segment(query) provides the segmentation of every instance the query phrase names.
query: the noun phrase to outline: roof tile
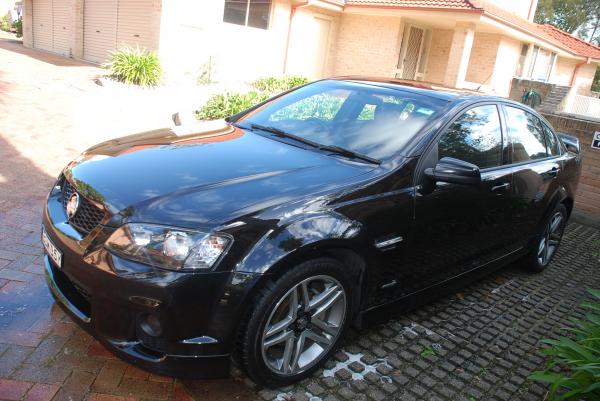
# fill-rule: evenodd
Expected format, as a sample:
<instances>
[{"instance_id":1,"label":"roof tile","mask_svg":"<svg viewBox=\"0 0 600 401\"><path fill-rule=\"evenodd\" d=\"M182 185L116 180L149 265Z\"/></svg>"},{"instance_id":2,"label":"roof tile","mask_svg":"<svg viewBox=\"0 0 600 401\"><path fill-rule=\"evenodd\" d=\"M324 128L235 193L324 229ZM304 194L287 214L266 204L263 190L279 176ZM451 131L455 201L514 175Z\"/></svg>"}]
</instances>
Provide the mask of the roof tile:
<instances>
[{"instance_id":1,"label":"roof tile","mask_svg":"<svg viewBox=\"0 0 600 401\"><path fill-rule=\"evenodd\" d=\"M487 0L346 0L346 6L365 6L399 8L406 8L441 9L453 11L460 11L467 10L478 11L489 16L500 20L512 25L575 55L600 60L600 47L593 45L573 36L550 25L540 25L520 17L510 12Z\"/></svg>"}]
</instances>

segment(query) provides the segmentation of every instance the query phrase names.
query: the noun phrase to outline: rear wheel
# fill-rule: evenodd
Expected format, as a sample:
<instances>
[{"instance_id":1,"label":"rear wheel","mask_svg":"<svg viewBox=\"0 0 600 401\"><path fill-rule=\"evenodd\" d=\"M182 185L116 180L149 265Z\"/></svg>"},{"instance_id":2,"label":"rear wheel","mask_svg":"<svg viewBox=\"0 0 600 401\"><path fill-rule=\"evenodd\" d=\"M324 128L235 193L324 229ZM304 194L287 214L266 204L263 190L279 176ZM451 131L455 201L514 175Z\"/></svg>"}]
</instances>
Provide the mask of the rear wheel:
<instances>
[{"instance_id":1,"label":"rear wheel","mask_svg":"<svg viewBox=\"0 0 600 401\"><path fill-rule=\"evenodd\" d=\"M566 226L567 218L567 208L562 204L558 204L549 216L541 228L539 233L534 241L534 248L528 256L527 260L528 268L533 271L539 272L545 269L551 261L558 249Z\"/></svg>"},{"instance_id":2,"label":"rear wheel","mask_svg":"<svg viewBox=\"0 0 600 401\"><path fill-rule=\"evenodd\" d=\"M245 367L248 374L257 383L269 386L281 386L300 380L310 375L330 356L350 321L351 302L350 287L341 264L331 259L318 259L299 264L276 281L268 284L261 294L260 299L250 318L244 338L243 350Z\"/></svg>"}]
</instances>

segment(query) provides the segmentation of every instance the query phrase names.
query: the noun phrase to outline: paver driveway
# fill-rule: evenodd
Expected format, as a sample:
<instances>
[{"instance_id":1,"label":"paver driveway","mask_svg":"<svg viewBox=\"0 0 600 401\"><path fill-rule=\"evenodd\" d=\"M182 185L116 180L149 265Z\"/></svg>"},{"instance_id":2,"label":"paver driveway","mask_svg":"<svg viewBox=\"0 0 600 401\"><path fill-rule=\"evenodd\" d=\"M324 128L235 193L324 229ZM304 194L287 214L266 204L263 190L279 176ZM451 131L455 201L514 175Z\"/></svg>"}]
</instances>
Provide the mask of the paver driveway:
<instances>
[{"instance_id":1,"label":"paver driveway","mask_svg":"<svg viewBox=\"0 0 600 401\"><path fill-rule=\"evenodd\" d=\"M543 400L546 392L544 387L526 380L527 374L545 365L539 350L539 339L557 334L557 329L582 312L577 306L585 299L585 285L600 284L600 264L592 254L600 245L600 231L574 224L569 226L557 259L545 273L536 275L525 273L517 265L510 266L454 294L379 327L351 334L333 360L313 377L297 385L273 391L253 388L243 377L217 381L178 381L144 372L115 358L87 334L78 328L54 303L43 282L40 243L40 216L45 194L61 167L86 146L109 135L123 133L124 127L141 128L153 119L137 111L123 113L124 105L117 99L105 107L100 100L108 96L90 80L98 72L95 67L23 49L19 44L0 39L0 400L163 400L228 400L263 399L329 401L350 399L363 400ZM82 105L95 105L92 110L81 110ZM115 128L110 134L102 130Z\"/></svg>"}]
</instances>

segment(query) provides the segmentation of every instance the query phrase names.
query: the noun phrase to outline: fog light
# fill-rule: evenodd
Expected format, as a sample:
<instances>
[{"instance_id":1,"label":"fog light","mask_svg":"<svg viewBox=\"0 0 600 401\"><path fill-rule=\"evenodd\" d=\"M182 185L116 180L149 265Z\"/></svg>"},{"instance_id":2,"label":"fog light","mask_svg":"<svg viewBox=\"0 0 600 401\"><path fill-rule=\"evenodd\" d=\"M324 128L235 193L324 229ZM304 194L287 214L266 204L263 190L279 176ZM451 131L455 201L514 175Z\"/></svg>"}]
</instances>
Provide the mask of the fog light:
<instances>
[{"instance_id":1,"label":"fog light","mask_svg":"<svg viewBox=\"0 0 600 401\"><path fill-rule=\"evenodd\" d=\"M162 333L162 329L161 324L158 318L154 315L150 314L145 316L141 321L140 326L143 331L147 334L154 337L160 336Z\"/></svg>"}]
</instances>

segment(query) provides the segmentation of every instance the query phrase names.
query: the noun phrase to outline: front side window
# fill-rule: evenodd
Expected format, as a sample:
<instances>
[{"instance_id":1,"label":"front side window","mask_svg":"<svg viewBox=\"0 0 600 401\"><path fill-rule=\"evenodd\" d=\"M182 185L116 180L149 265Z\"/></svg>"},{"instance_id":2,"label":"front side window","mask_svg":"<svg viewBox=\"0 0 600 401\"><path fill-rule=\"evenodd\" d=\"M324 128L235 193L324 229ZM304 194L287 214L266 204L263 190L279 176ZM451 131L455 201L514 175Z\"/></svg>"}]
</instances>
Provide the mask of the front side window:
<instances>
[{"instance_id":1,"label":"front side window","mask_svg":"<svg viewBox=\"0 0 600 401\"><path fill-rule=\"evenodd\" d=\"M223 21L230 23L264 29L267 29L269 24L269 17L271 5L271 0L225 0Z\"/></svg>"},{"instance_id":2,"label":"front side window","mask_svg":"<svg viewBox=\"0 0 600 401\"><path fill-rule=\"evenodd\" d=\"M336 146L380 160L397 155L403 155L404 146L419 134L426 125L435 120L448 103L444 100L395 89L330 80L318 82L302 87L269 102L234 121L242 127L250 127L254 124L277 129L325 146Z\"/></svg>"},{"instance_id":3,"label":"front side window","mask_svg":"<svg viewBox=\"0 0 600 401\"><path fill-rule=\"evenodd\" d=\"M520 162L544 158L547 156L546 149L546 144L541 124L538 118L532 114L524 110L515 107L505 106L507 117L507 123L510 139L513 149L512 162Z\"/></svg>"},{"instance_id":4,"label":"front side window","mask_svg":"<svg viewBox=\"0 0 600 401\"><path fill-rule=\"evenodd\" d=\"M438 143L438 158L449 157L459 159L474 164L483 169L496 166L502 164L502 137L500 121L498 110L495 105L485 105L468 110L451 125L442 136Z\"/></svg>"}]
</instances>

